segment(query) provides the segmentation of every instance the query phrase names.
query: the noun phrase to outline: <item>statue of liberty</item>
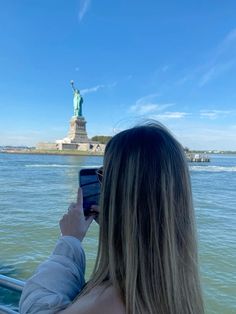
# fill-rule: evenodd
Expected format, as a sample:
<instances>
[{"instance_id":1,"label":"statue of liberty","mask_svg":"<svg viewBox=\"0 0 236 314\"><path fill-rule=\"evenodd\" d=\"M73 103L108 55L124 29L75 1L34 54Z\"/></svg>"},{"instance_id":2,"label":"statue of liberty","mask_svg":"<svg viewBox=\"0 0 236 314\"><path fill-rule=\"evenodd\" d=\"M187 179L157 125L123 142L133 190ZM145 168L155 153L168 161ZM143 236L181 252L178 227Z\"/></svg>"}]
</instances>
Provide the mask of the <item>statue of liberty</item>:
<instances>
[{"instance_id":1,"label":"statue of liberty","mask_svg":"<svg viewBox=\"0 0 236 314\"><path fill-rule=\"evenodd\" d=\"M74 92L73 105L74 103L74 116L77 117L82 117L82 107L83 99L78 89L76 89L74 85L74 81L72 79L71 82L70 82L72 86L72 88Z\"/></svg>"}]
</instances>

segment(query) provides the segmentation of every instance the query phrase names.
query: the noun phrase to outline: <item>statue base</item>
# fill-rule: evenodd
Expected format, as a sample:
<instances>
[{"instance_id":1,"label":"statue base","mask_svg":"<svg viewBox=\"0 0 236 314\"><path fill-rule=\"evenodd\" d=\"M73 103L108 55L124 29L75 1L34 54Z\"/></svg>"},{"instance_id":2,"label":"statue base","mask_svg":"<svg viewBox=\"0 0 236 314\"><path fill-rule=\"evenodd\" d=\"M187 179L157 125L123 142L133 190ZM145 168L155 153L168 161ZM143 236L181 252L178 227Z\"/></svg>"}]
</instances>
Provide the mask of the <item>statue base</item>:
<instances>
[{"instance_id":1,"label":"statue base","mask_svg":"<svg viewBox=\"0 0 236 314\"><path fill-rule=\"evenodd\" d=\"M70 129L67 137L70 143L88 143L89 141L88 136L86 130L86 122L84 118L85 117L79 117L73 116L70 122Z\"/></svg>"}]
</instances>

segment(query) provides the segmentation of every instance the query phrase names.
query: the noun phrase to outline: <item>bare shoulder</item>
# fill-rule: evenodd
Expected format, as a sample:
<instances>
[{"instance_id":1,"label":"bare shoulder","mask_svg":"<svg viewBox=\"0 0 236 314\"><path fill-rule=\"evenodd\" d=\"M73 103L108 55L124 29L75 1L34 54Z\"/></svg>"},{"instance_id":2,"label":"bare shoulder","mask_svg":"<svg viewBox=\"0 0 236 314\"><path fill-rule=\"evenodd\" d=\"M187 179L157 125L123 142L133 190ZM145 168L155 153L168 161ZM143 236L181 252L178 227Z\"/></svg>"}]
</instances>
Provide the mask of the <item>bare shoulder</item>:
<instances>
[{"instance_id":1,"label":"bare shoulder","mask_svg":"<svg viewBox=\"0 0 236 314\"><path fill-rule=\"evenodd\" d=\"M115 289L113 287L105 288L101 286L93 289L89 294L84 296L79 299L65 310L58 313L59 314L125 314L125 309L124 305Z\"/></svg>"}]
</instances>

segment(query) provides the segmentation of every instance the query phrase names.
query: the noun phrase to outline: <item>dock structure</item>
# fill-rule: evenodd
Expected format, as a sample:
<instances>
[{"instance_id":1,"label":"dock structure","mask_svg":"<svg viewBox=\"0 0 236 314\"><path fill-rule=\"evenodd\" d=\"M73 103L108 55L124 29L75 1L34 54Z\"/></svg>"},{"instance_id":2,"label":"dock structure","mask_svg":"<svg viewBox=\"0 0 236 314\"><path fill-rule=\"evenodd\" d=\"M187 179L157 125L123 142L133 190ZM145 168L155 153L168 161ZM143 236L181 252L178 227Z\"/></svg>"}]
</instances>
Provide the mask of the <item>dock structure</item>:
<instances>
[{"instance_id":1,"label":"dock structure","mask_svg":"<svg viewBox=\"0 0 236 314\"><path fill-rule=\"evenodd\" d=\"M203 154L187 153L186 156L188 161L191 162L210 162L210 158L207 156L209 155Z\"/></svg>"}]
</instances>

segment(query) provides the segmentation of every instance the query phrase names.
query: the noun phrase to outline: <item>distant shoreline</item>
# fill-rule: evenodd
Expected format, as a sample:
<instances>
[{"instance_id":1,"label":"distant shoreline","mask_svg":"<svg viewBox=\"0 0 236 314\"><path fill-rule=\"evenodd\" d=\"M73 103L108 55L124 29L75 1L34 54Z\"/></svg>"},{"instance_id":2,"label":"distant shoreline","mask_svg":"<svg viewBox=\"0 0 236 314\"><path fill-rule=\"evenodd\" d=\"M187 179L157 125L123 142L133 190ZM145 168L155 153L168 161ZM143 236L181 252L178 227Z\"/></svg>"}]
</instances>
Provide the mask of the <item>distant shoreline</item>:
<instances>
[{"instance_id":1,"label":"distant shoreline","mask_svg":"<svg viewBox=\"0 0 236 314\"><path fill-rule=\"evenodd\" d=\"M72 156L103 156L103 153L97 152L78 151L70 150L71 151L64 150L58 151L60 150L34 150L21 149L17 150L0 150L0 153L11 154L18 154L37 155L53 155Z\"/></svg>"},{"instance_id":2,"label":"distant shoreline","mask_svg":"<svg viewBox=\"0 0 236 314\"><path fill-rule=\"evenodd\" d=\"M201 151L193 150L188 152L194 154L199 154L214 155L235 155L236 153L236 151Z\"/></svg>"},{"instance_id":3,"label":"distant shoreline","mask_svg":"<svg viewBox=\"0 0 236 314\"><path fill-rule=\"evenodd\" d=\"M0 149L0 153L11 154L18 154L39 155L51 155L72 156L103 156L104 154L105 153L97 152L80 151L76 150L48 150L28 149ZM217 155L235 155L236 151L205 151L189 150L188 153L193 154L198 154Z\"/></svg>"}]
</instances>

